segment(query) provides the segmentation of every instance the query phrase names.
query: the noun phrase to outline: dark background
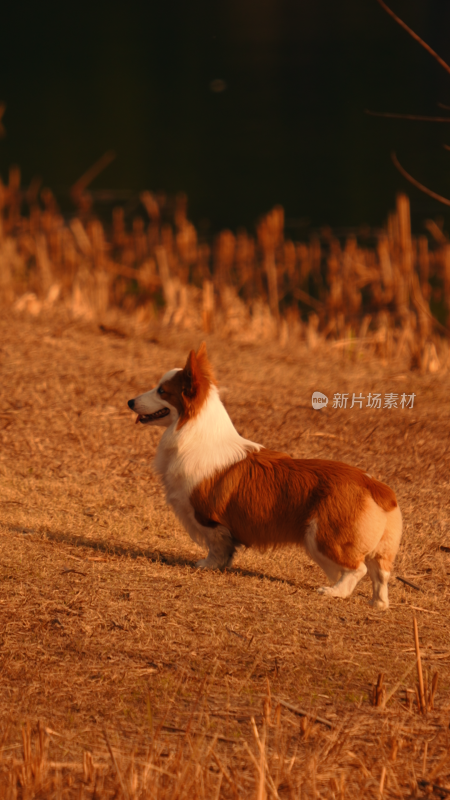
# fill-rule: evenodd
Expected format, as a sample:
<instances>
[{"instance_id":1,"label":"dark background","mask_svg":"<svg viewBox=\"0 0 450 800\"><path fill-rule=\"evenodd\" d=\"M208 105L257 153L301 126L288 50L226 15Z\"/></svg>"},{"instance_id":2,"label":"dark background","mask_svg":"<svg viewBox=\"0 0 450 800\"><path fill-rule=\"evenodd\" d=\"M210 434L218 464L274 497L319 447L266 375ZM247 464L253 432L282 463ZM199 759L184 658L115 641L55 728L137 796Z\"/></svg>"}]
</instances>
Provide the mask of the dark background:
<instances>
[{"instance_id":1,"label":"dark background","mask_svg":"<svg viewBox=\"0 0 450 800\"><path fill-rule=\"evenodd\" d=\"M365 115L364 109L450 116L436 105L439 101L450 105L450 76L372 0L186 0L176 3L166 0L22 4L9 2L3 9L0 51L0 97L8 106L3 120L8 136L0 141L0 173L5 181L10 163L20 164L25 183L37 174L62 197L89 165L112 147L118 156L92 186L117 189L185 191L189 198L189 216L206 229L244 225L252 228L258 215L281 202L289 219L301 229L302 224L343 226L380 225L394 203L397 190L408 189L417 226L425 216L447 215L447 209L421 194L402 178L389 160L393 149L407 170L439 193L450 195L450 154L442 146L450 143L450 125L380 119ZM392 0L392 8L448 62L450 58L450 3L433 0Z\"/></svg>"}]
</instances>

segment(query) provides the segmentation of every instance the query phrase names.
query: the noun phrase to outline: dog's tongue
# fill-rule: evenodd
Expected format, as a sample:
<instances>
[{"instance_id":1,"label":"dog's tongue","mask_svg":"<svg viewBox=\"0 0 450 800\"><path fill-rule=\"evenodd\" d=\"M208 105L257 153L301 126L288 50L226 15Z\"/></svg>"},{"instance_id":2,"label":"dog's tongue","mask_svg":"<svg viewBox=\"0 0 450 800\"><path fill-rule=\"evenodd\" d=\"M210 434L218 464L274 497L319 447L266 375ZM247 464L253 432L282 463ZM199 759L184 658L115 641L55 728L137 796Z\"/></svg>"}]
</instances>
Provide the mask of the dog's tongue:
<instances>
[{"instance_id":1,"label":"dog's tongue","mask_svg":"<svg viewBox=\"0 0 450 800\"><path fill-rule=\"evenodd\" d=\"M138 414L136 419L135 424L138 424L142 417L142 415Z\"/></svg>"}]
</instances>

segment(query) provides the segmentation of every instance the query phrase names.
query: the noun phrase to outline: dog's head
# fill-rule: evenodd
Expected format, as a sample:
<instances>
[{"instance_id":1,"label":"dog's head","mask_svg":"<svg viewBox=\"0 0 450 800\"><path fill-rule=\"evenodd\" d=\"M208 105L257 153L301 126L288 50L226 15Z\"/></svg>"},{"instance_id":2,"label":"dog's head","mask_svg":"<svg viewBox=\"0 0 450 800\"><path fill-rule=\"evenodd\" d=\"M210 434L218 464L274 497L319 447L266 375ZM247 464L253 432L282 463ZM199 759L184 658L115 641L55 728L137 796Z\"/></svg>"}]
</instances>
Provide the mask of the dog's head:
<instances>
[{"instance_id":1,"label":"dog's head","mask_svg":"<svg viewBox=\"0 0 450 800\"><path fill-rule=\"evenodd\" d=\"M193 349L189 354L185 367L181 369L173 369L165 374L154 389L127 402L128 406L137 414L136 423L149 424L166 427L178 421L177 429L196 416L207 399L211 384L215 384L212 369L207 357L205 342L203 343L196 354Z\"/></svg>"}]
</instances>

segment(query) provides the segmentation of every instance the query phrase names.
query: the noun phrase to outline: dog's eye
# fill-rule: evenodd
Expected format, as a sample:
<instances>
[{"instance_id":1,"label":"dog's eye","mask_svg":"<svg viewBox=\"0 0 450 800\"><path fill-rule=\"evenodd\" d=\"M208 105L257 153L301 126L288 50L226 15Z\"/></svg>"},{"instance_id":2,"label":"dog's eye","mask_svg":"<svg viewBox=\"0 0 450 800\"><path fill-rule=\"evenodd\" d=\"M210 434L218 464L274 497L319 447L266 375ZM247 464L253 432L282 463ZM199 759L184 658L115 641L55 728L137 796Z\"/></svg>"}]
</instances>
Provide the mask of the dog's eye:
<instances>
[{"instance_id":1,"label":"dog's eye","mask_svg":"<svg viewBox=\"0 0 450 800\"><path fill-rule=\"evenodd\" d=\"M161 395L165 393L165 391L161 385L160 387L158 387L157 392L160 396Z\"/></svg>"}]
</instances>

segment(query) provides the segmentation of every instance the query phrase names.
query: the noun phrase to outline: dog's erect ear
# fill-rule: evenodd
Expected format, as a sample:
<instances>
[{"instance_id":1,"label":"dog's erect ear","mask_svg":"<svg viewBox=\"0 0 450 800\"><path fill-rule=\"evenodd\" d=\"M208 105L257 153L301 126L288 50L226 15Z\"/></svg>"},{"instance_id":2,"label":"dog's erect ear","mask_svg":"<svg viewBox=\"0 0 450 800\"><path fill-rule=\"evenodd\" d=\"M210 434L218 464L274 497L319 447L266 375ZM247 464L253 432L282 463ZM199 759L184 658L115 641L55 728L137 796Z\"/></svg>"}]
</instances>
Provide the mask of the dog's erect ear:
<instances>
[{"instance_id":1,"label":"dog's erect ear","mask_svg":"<svg viewBox=\"0 0 450 800\"><path fill-rule=\"evenodd\" d=\"M208 362L209 365L209 362L207 356L207 352L206 343L207 342L203 341L200 346L197 352L196 357L198 361L200 361L204 360Z\"/></svg>"},{"instance_id":2,"label":"dog's erect ear","mask_svg":"<svg viewBox=\"0 0 450 800\"><path fill-rule=\"evenodd\" d=\"M191 350L189 354L183 371L189 381L191 381L194 376L197 365L197 357L195 354L195 350Z\"/></svg>"},{"instance_id":3,"label":"dog's erect ear","mask_svg":"<svg viewBox=\"0 0 450 800\"><path fill-rule=\"evenodd\" d=\"M202 342L196 354L197 371L202 381L206 384L216 384L216 382L211 364L210 363L207 354L206 343Z\"/></svg>"},{"instance_id":4,"label":"dog's erect ear","mask_svg":"<svg viewBox=\"0 0 450 800\"><path fill-rule=\"evenodd\" d=\"M203 341L196 355L195 350L191 350L188 356L186 364L184 368L184 394L188 397L194 397L202 387L206 390L211 383L216 384L213 372L206 353L206 345Z\"/></svg>"},{"instance_id":5,"label":"dog's erect ear","mask_svg":"<svg viewBox=\"0 0 450 800\"><path fill-rule=\"evenodd\" d=\"M198 370L197 358L194 350L191 350L189 354L183 371L185 379L184 382L184 392L189 395L194 394L195 392L196 374Z\"/></svg>"}]
</instances>

